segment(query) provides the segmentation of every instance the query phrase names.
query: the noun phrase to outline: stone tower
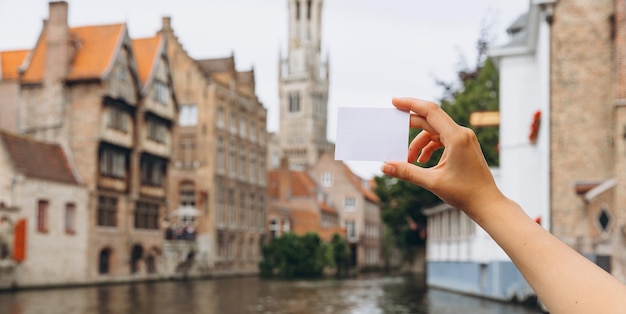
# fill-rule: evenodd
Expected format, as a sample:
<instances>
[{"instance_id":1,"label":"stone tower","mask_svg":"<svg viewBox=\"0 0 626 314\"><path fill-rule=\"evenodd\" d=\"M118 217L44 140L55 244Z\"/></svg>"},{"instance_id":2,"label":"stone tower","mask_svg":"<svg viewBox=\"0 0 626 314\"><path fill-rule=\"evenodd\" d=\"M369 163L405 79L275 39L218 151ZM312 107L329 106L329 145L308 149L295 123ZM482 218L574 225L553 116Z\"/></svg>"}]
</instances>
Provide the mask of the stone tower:
<instances>
[{"instance_id":1,"label":"stone tower","mask_svg":"<svg viewBox=\"0 0 626 314\"><path fill-rule=\"evenodd\" d=\"M281 154L289 159L289 164L296 167L303 168L314 163L322 151L329 147L327 139L327 112L329 72L328 57L324 62L321 57L321 27L323 0L288 0L289 24L289 43L286 60L280 55L279 66L280 127L279 132L279 142Z\"/></svg>"}]
</instances>

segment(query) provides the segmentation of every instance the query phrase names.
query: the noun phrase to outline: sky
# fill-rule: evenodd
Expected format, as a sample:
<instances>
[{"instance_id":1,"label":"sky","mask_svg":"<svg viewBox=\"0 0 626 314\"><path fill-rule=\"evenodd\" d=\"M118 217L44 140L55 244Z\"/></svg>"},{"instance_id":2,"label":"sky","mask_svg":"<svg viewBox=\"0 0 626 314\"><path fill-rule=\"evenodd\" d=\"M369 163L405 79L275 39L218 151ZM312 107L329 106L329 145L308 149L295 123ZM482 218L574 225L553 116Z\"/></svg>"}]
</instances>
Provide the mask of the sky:
<instances>
[{"instance_id":1,"label":"sky","mask_svg":"<svg viewBox=\"0 0 626 314\"><path fill-rule=\"evenodd\" d=\"M466 64L472 66L476 57L476 42L482 28L486 25L494 46L507 41L505 29L517 17L528 9L529 0L326 0L323 7L322 28L322 49L324 56L329 56L330 68L328 139L334 142L336 129L336 112L339 107L378 107L391 106L390 99L395 96L410 96L437 101L443 91L434 83L437 79L449 82L454 80L456 71ZM280 54L286 55L288 29L287 0L69 0L69 25L75 26L126 22L131 38L151 37L160 29L163 16L171 16L173 30L189 54L195 58L214 58L234 55L237 69L243 72L254 67L257 95L268 110L268 131L278 131L278 63ZM34 46L48 11L48 0L0 0L0 50L28 49ZM353 171L364 178L380 175L381 162L348 162Z\"/></svg>"}]
</instances>

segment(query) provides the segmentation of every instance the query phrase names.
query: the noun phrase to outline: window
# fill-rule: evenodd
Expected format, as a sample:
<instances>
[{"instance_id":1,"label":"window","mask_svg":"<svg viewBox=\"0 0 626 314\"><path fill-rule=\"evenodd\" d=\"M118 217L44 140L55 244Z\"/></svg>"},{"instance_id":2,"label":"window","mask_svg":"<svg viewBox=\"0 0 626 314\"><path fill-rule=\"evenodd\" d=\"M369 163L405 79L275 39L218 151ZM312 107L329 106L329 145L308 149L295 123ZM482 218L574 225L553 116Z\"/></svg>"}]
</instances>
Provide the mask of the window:
<instances>
[{"instance_id":1,"label":"window","mask_svg":"<svg viewBox=\"0 0 626 314\"><path fill-rule=\"evenodd\" d=\"M223 129L225 126L224 115L224 111L223 107L218 107L217 116L217 126L219 129Z\"/></svg>"},{"instance_id":2,"label":"window","mask_svg":"<svg viewBox=\"0 0 626 314\"><path fill-rule=\"evenodd\" d=\"M227 222L229 226L233 226L235 223L234 211L235 209L234 205L235 201L235 198L233 189L229 189L228 193L228 197L227 218Z\"/></svg>"},{"instance_id":3,"label":"window","mask_svg":"<svg viewBox=\"0 0 626 314\"><path fill-rule=\"evenodd\" d=\"M230 142L229 161L229 172L231 176L235 176L236 174L236 170L235 166L236 162L236 149L235 142L233 141Z\"/></svg>"},{"instance_id":4,"label":"window","mask_svg":"<svg viewBox=\"0 0 626 314\"><path fill-rule=\"evenodd\" d=\"M137 202L135 211L134 220L134 227L137 229L143 229L158 230L159 228L158 222L159 210L159 205L155 203L145 202Z\"/></svg>"},{"instance_id":5,"label":"window","mask_svg":"<svg viewBox=\"0 0 626 314\"><path fill-rule=\"evenodd\" d=\"M197 125L198 119L198 115L197 106L194 104L185 104L180 107L179 118L179 125L182 126L193 126Z\"/></svg>"},{"instance_id":6,"label":"window","mask_svg":"<svg viewBox=\"0 0 626 314\"><path fill-rule=\"evenodd\" d=\"M217 158L217 171L220 175L224 173L224 141L222 137L218 137Z\"/></svg>"},{"instance_id":7,"label":"window","mask_svg":"<svg viewBox=\"0 0 626 314\"><path fill-rule=\"evenodd\" d=\"M608 232L609 227L611 222L611 216L607 209L603 207L597 217L597 221L599 225L602 232Z\"/></svg>"},{"instance_id":8,"label":"window","mask_svg":"<svg viewBox=\"0 0 626 314\"><path fill-rule=\"evenodd\" d=\"M274 218L273 218L270 223L269 230L270 228L270 235L271 239L275 239L276 238L280 235L279 230L278 220Z\"/></svg>"},{"instance_id":9,"label":"window","mask_svg":"<svg viewBox=\"0 0 626 314\"><path fill-rule=\"evenodd\" d=\"M344 201L344 208L347 210L354 210L356 206L356 199L352 197L346 197Z\"/></svg>"},{"instance_id":10,"label":"window","mask_svg":"<svg viewBox=\"0 0 626 314\"><path fill-rule=\"evenodd\" d=\"M249 206L248 223L248 227L254 227L254 221L255 209L254 204L255 200L255 196L254 194L250 194L249 199Z\"/></svg>"},{"instance_id":11,"label":"window","mask_svg":"<svg viewBox=\"0 0 626 314\"><path fill-rule=\"evenodd\" d=\"M198 163L195 163L196 159L196 139L194 135L189 135L181 134L180 137L178 153L178 160L183 168L191 168Z\"/></svg>"},{"instance_id":12,"label":"window","mask_svg":"<svg viewBox=\"0 0 626 314\"><path fill-rule=\"evenodd\" d=\"M307 3L307 20L310 20L311 18L311 6L312 8L311 3L312 5L311 0L308 0Z\"/></svg>"},{"instance_id":13,"label":"window","mask_svg":"<svg viewBox=\"0 0 626 314\"><path fill-rule=\"evenodd\" d=\"M181 184L180 191L180 197L179 202L181 206L195 206L195 191L194 184L188 182L186 183Z\"/></svg>"},{"instance_id":14,"label":"window","mask_svg":"<svg viewBox=\"0 0 626 314\"><path fill-rule=\"evenodd\" d=\"M167 104L169 101L169 89L167 85L164 82L156 80L155 82L154 80L154 99L158 102L162 104Z\"/></svg>"},{"instance_id":15,"label":"window","mask_svg":"<svg viewBox=\"0 0 626 314\"><path fill-rule=\"evenodd\" d=\"M239 210L239 221L238 223L240 227L244 227L245 225L245 208L246 210L245 201L245 194L242 190L239 195L239 202L238 206Z\"/></svg>"},{"instance_id":16,"label":"window","mask_svg":"<svg viewBox=\"0 0 626 314\"><path fill-rule=\"evenodd\" d=\"M230 130L232 134L236 134L237 132L237 123L236 116L234 112L231 112L230 117Z\"/></svg>"},{"instance_id":17,"label":"window","mask_svg":"<svg viewBox=\"0 0 626 314\"><path fill-rule=\"evenodd\" d=\"M107 126L114 129L125 132L129 131L128 130L129 118L127 113L120 109L113 107L108 107L108 113L107 118L108 116Z\"/></svg>"},{"instance_id":18,"label":"window","mask_svg":"<svg viewBox=\"0 0 626 314\"><path fill-rule=\"evenodd\" d=\"M168 128L165 124L152 119L148 119L147 122L147 133L148 139L161 143L165 143L167 135Z\"/></svg>"},{"instance_id":19,"label":"window","mask_svg":"<svg viewBox=\"0 0 626 314\"><path fill-rule=\"evenodd\" d=\"M243 118L243 113L242 116L240 120L239 121L239 133L242 138L245 138L246 134L246 119Z\"/></svg>"},{"instance_id":20,"label":"window","mask_svg":"<svg viewBox=\"0 0 626 314\"><path fill-rule=\"evenodd\" d=\"M266 181L266 171L265 158L262 156L261 155L258 162L258 166L259 170L258 172L259 176L259 180L258 183L262 185L264 185Z\"/></svg>"},{"instance_id":21,"label":"window","mask_svg":"<svg viewBox=\"0 0 626 314\"><path fill-rule=\"evenodd\" d=\"M250 159L249 169L248 167L249 173L249 179L251 183L254 183L256 178L256 155L254 151L251 151L250 154L249 161Z\"/></svg>"},{"instance_id":22,"label":"window","mask_svg":"<svg viewBox=\"0 0 626 314\"><path fill-rule=\"evenodd\" d=\"M224 190L222 186L218 185L217 188L217 220L218 226L223 226L225 222L224 204L225 204Z\"/></svg>"},{"instance_id":23,"label":"window","mask_svg":"<svg viewBox=\"0 0 626 314\"><path fill-rule=\"evenodd\" d=\"M166 166L166 161L147 156L143 156L141 160L141 164L140 168L141 170L141 183L145 185L156 186L163 186L164 175Z\"/></svg>"},{"instance_id":24,"label":"window","mask_svg":"<svg viewBox=\"0 0 626 314\"><path fill-rule=\"evenodd\" d=\"M116 150L108 147L101 149L100 156L100 169L101 175L111 177L122 179L126 178L126 157L125 153L120 150Z\"/></svg>"},{"instance_id":25,"label":"window","mask_svg":"<svg viewBox=\"0 0 626 314\"><path fill-rule=\"evenodd\" d=\"M355 222L350 220L346 220L345 223L347 237L350 239L355 239L356 237L356 229Z\"/></svg>"},{"instance_id":26,"label":"window","mask_svg":"<svg viewBox=\"0 0 626 314\"><path fill-rule=\"evenodd\" d=\"M300 18L300 2L298 1L296 1L296 20L299 20Z\"/></svg>"},{"instance_id":27,"label":"window","mask_svg":"<svg viewBox=\"0 0 626 314\"><path fill-rule=\"evenodd\" d=\"M74 234L75 232L75 204L73 203L67 203L65 209L65 232L68 234Z\"/></svg>"},{"instance_id":28,"label":"window","mask_svg":"<svg viewBox=\"0 0 626 314\"><path fill-rule=\"evenodd\" d=\"M322 180L322 185L327 187L332 186L333 182L333 180L332 173L328 172L324 172L323 174L322 172L321 182Z\"/></svg>"},{"instance_id":29,"label":"window","mask_svg":"<svg viewBox=\"0 0 626 314\"><path fill-rule=\"evenodd\" d=\"M246 149L244 145L241 145L239 152L240 154L239 171L239 176L241 180L245 179L246 173Z\"/></svg>"},{"instance_id":30,"label":"window","mask_svg":"<svg viewBox=\"0 0 626 314\"><path fill-rule=\"evenodd\" d=\"M250 136L250 140L253 142L257 141L256 140L256 123L255 121L251 121L250 128L250 133L249 131Z\"/></svg>"},{"instance_id":31,"label":"window","mask_svg":"<svg viewBox=\"0 0 626 314\"><path fill-rule=\"evenodd\" d=\"M98 201L97 225L100 226L112 226L112 227L116 226L117 201L116 197L99 196Z\"/></svg>"},{"instance_id":32,"label":"window","mask_svg":"<svg viewBox=\"0 0 626 314\"><path fill-rule=\"evenodd\" d=\"M300 93L298 92L291 92L288 94L289 104L289 112L299 112L300 110Z\"/></svg>"},{"instance_id":33,"label":"window","mask_svg":"<svg viewBox=\"0 0 626 314\"><path fill-rule=\"evenodd\" d=\"M44 200L40 200L38 201L37 212L37 230L38 232L42 232L44 233L48 231L48 209L49 205L48 201Z\"/></svg>"}]
</instances>

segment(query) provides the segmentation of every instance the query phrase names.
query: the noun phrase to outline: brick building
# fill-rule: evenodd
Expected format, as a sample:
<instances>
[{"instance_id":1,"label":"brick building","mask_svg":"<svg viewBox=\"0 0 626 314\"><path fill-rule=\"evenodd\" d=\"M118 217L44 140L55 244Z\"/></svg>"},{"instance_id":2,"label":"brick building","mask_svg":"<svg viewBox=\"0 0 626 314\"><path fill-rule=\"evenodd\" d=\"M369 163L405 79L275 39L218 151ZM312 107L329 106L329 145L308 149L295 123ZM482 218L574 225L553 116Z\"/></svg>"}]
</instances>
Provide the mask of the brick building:
<instances>
[{"instance_id":1,"label":"brick building","mask_svg":"<svg viewBox=\"0 0 626 314\"><path fill-rule=\"evenodd\" d=\"M167 40L167 48L172 64L175 91L181 105L179 125L174 153L175 166L171 174L170 189L171 209L185 205L193 206L198 211L197 228L198 262L214 275L227 274L257 273L261 256L260 245L263 240L266 209L266 173L267 139L266 124L267 112L255 93L254 71L237 71L234 56L222 58L197 60L190 57L172 30L170 18L166 17L163 22L161 33Z\"/></svg>"},{"instance_id":2,"label":"brick building","mask_svg":"<svg viewBox=\"0 0 626 314\"><path fill-rule=\"evenodd\" d=\"M346 229L346 237L350 246L353 266L360 268L382 266L382 244L383 224L380 214L379 200L377 196L372 190L368 181L361 178L354 174L344 162L335 160L331 152L326 152L320 156L316 163L307 169L307 173L312 177L328 196L331 204L337 209L341 226Z\"/></svg>"},{"instance_id":3,"label":"brick building","mask_svg":"<svg viewBox=\"0 0 626 314\"><path fill-rule=\"evenodd\" d=\"M173 133L178 112L162 38L155 38L132 43L125 24L98 25L77 27L68 27L68 4L64 2L50 2L49 18L45 22L35 47L29 51L19 69L18 110L15 120L19 132L41 141L59 144L63 149L79 183L86 187L89 197L87 202L88 222L87 268L86 279L93 281L106 281L161 276L164 270L159 268L163 242L161 223L166 204L166 182L173 140Z\"/></svg>"},{"instance_id":4,"label":"brick building","mask_svg":"<svg viewBox=\"0 0 626 314\"><path fill-rule=\"evenodd\" d=\"M283 158L280 168L268 172L268 209L266 221L268 241L280 236L286 232L302 235L310 232L317 233L323 241L330 241L335 233L345 238L345 229L341 227L337 210L330 203L330 198L314 180L305 172L289 169L287 158Z\"/></svg>"}]
</instances>

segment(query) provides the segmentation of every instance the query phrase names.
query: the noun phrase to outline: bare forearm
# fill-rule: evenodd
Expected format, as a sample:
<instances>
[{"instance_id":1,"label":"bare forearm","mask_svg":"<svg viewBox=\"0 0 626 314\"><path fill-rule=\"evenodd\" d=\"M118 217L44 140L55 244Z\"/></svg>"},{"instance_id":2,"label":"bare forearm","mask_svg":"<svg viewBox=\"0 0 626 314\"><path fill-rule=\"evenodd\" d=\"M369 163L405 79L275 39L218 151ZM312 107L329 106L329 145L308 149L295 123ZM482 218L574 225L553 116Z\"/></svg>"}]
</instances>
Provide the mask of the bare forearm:
<instances>
[{"instance_id":1,"label":"bare forearm","mask_svg":"<svg viewBox=\"0 0 626 314\"><path fill-rule=\"evenodd\" d=\"M552 313L626 313L626 287L614 278L548 232L528 217L518 204L510 200L506 199L487 209L472 211L476 213L475 221L481 225L506 252L544 303Z\"/></svg>"}]
</instances>

